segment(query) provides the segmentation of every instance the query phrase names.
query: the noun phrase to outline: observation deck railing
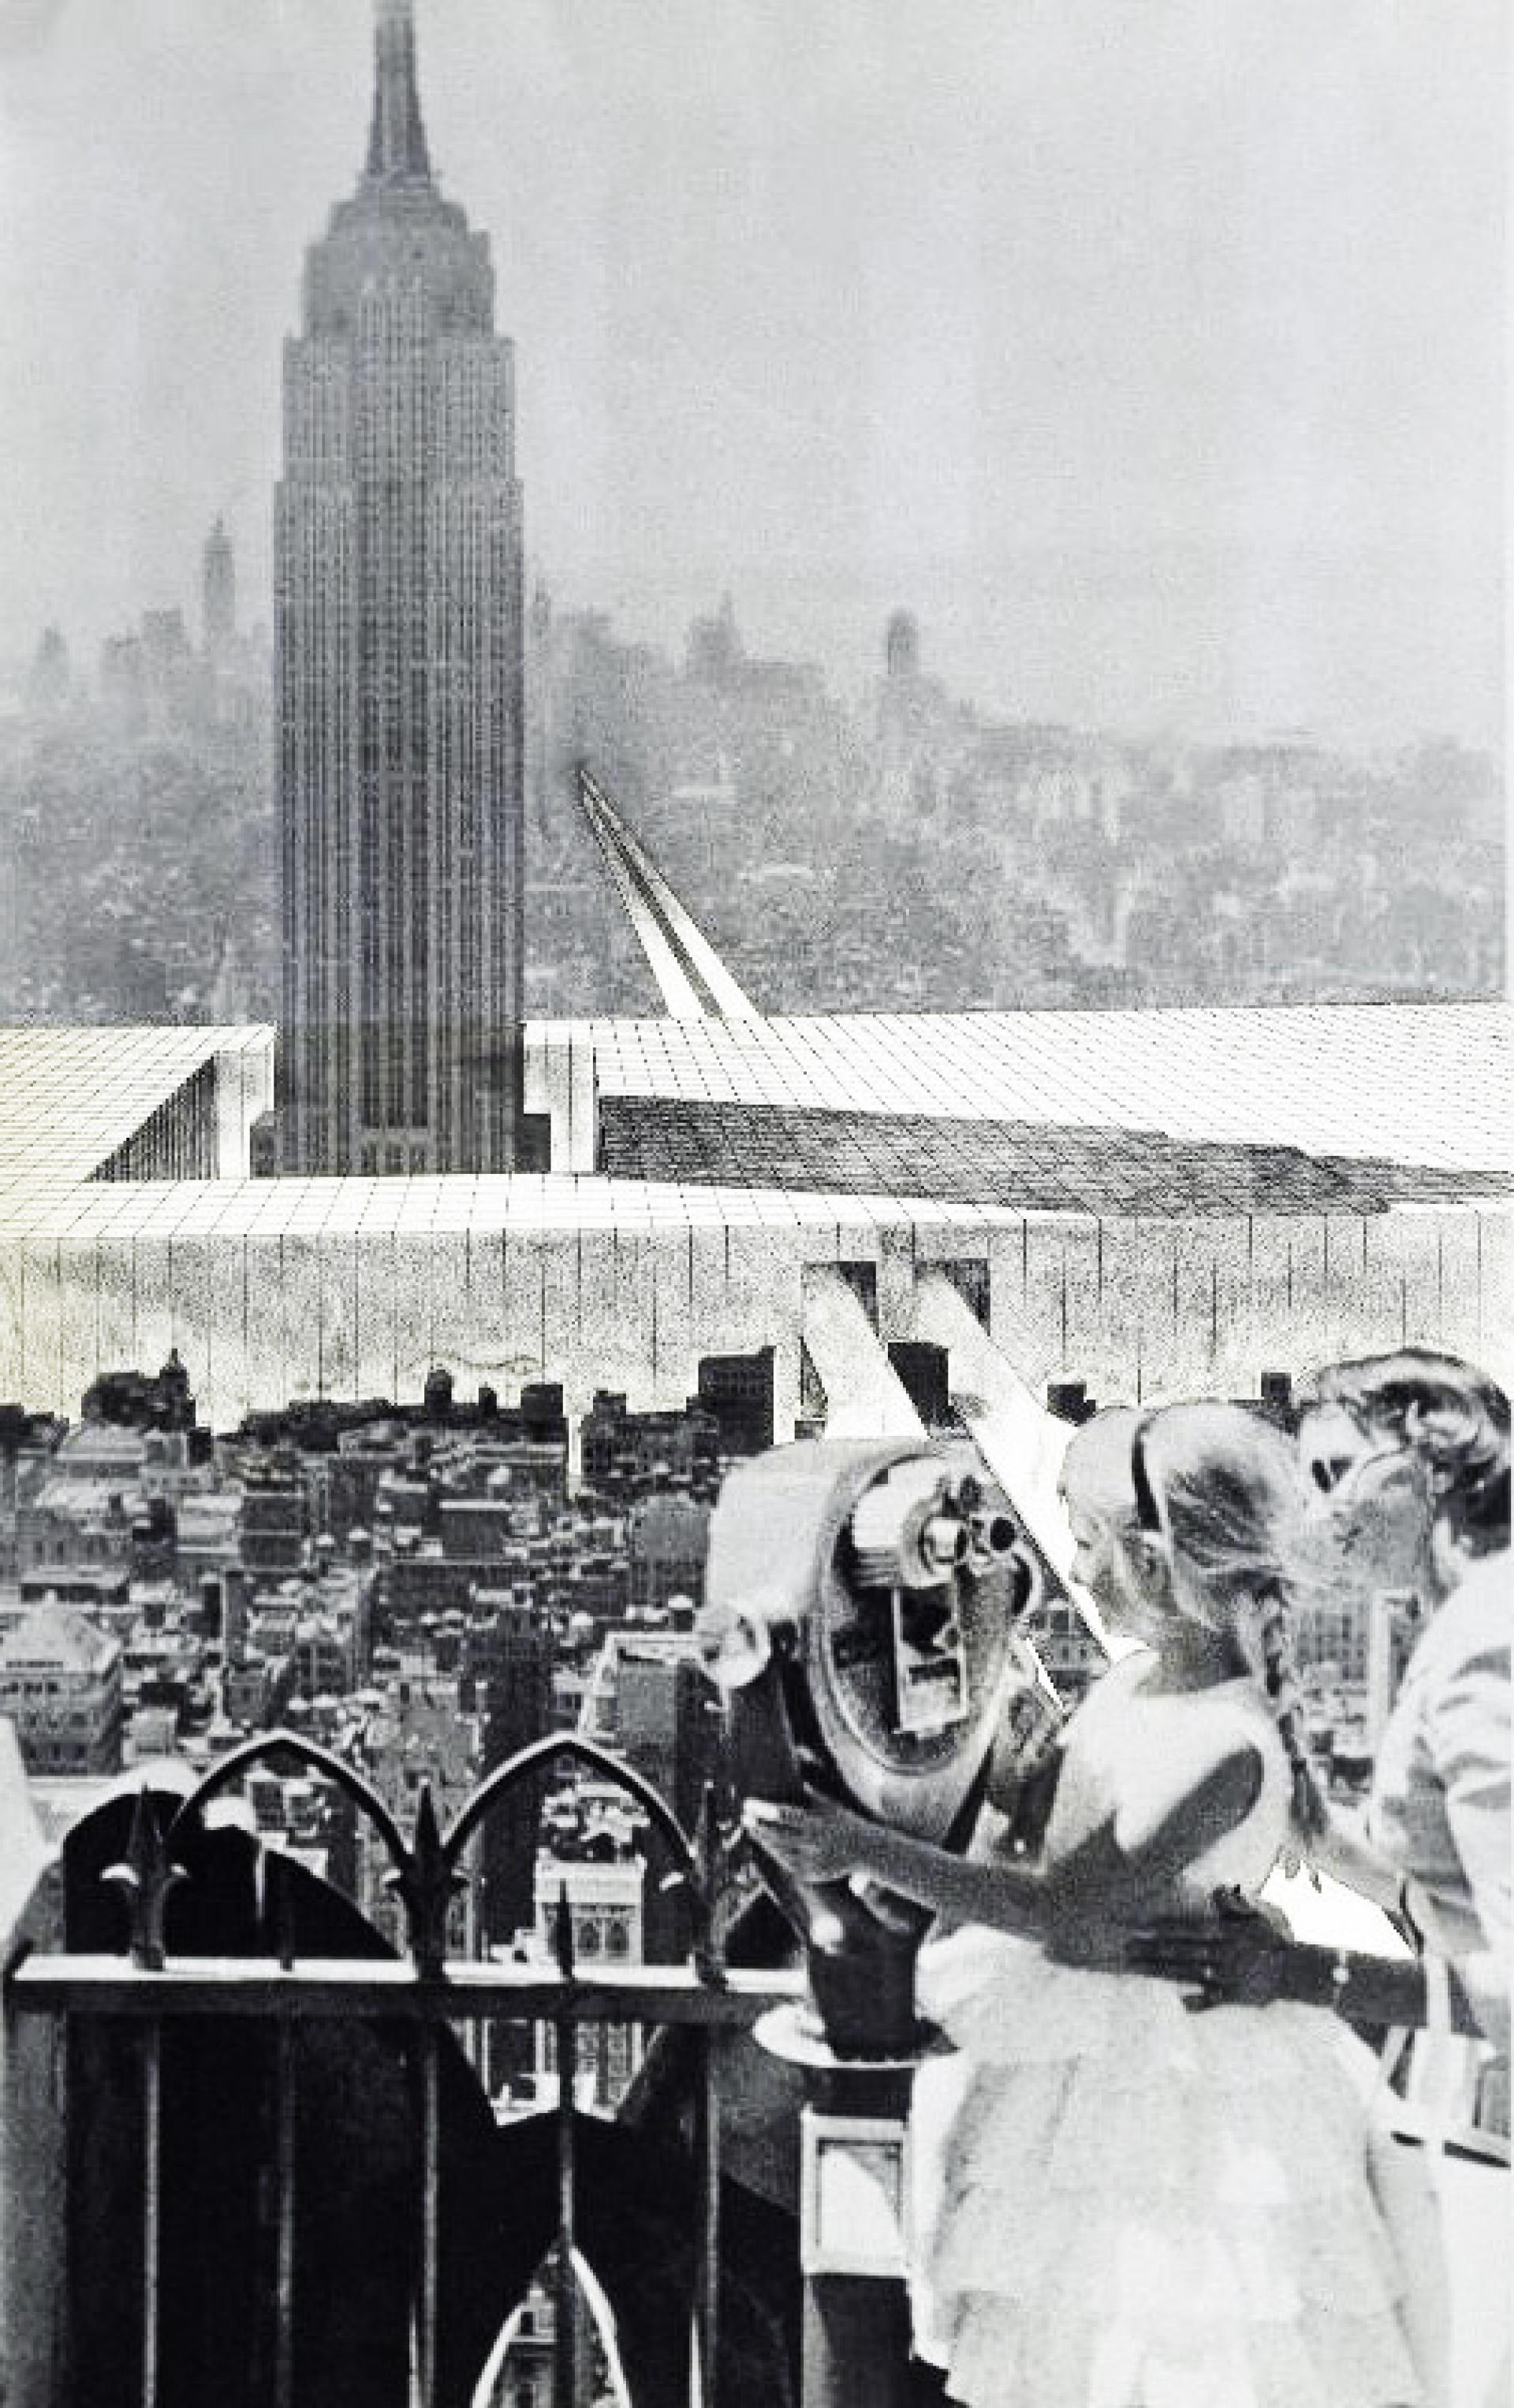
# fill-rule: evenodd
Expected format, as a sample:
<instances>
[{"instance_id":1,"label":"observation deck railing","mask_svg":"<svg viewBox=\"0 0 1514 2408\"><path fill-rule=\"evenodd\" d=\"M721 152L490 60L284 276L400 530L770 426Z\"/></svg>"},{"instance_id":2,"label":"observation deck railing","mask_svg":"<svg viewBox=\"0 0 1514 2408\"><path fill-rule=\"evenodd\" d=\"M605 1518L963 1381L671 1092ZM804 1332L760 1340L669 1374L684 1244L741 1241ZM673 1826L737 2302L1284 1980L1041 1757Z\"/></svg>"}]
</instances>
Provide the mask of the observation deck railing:
<instances>
[{"instance_id":1,"label":"observation deck railing","mask_svg":"<svg viewBox=\"0 0 1514 2408\"><path fill-rule=\"evenodd\" d=\"M698 1833L686 1832L658 1793L631 1769L577 1735L553 1734L523 1749L482 1782L444 1833L424 1785L408 1840L376 1790L345 1759L296 1734L279 1730L229 1752L164 1822L146 1789L137 1799L127 1856L103 1876L123 1894L125 1946L120 1956L23 1950L5 1973L5 2366L7 2408L93 2408L74 2391L67 2363L73 2270L65 2237L78 2216L62 2141L67 2082L50 2085L47 2069L66 2066L63 2037L83 2018L110 2018L130 2029L138 2153L140 2368L123 2393L146 2408L173 2408L164 2375L166 2121L177 2112L163 2039L178 2019L226 2019L228 2050L238 2021L272 2026L273 2246L269 2408L296 2408L296 2323L301 2275L297 2028L318 2022L405 2028L418 2118L415 2280L410 2313L410 2408L442 2408L438 2381L442 2155L440 2057L443 2029L497 2021L551 2026L557 2047L554 2408L577 2408L583 2398L574 2248L579 2200L574 2098L579 2028L602 2024L691 2028L698 2045L692 2138L697 2226L691 2347L702 2408L718 2401L720 2215L719 2040L803 1992L800 1974L734 1970L723 1961L715 1903L724 1848L708 1792ZM459 1869L469 1842L520 1783L570 1757L627 1791L669 1845L689 1904L694 1943L685 1964L578 1966L566 1894L555 1910L555 1965L449 1958L444 1948L448 1906L467 1878ZM175 1853L212 1799L269 1756L296 1761L339 1787L377 1833L393 1864L388 1878L403 1910L408 1956L392 1960L301 1956L279 1906L284 1884L269 1885L277 1948L273 1956L169 1956L165 1945L165 1907L185 1876ZM225 2331L226 2351L245 2348L248 2337ZM50 2027L51 2049L34 2044Z\"/></svg>"}]
</instances>

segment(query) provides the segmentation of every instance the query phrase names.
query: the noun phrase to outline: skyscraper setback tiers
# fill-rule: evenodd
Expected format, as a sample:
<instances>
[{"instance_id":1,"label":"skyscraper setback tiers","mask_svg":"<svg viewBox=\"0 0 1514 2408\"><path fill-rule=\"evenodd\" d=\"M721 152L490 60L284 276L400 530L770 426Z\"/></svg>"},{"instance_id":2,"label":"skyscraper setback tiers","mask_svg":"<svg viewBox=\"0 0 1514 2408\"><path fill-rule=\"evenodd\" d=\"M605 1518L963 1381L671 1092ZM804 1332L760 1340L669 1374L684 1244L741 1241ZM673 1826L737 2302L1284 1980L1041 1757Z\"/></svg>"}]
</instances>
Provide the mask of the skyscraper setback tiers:
<instances>
[{"instance_id":1,"label":"skyscraper setback tiers","mask_svg":"<svg viewBox=\"0 0 1514 2408\"><path fill-rule=\"evenodd\" d=\"M494 281L487 241L435 187L420 107L410 0L378 0L374 113L365 175L306 259L303 333L285 347L283 472L276 509L276 624L283 1010L280 1146L284 1168L311 1174L512 1168L520 1150L523 902L522 504L514 469L513 348L494 331Z\"/></svg>"}]
</instances>

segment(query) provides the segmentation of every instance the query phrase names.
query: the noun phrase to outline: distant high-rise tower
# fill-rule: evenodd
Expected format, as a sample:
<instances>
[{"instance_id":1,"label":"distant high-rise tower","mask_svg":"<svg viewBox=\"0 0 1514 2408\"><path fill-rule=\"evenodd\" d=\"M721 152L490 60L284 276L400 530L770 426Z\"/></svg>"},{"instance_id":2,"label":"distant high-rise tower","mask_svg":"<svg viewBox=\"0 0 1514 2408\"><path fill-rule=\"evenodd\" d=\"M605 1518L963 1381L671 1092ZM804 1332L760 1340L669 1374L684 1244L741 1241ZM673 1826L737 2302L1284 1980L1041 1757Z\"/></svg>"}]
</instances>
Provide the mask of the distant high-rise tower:
<instances>
[{"instance_id":1,"label":"distant high-rise tower","mask_svg":"<svg viewBox=\"0 0 1514 2408\"><path fill-rule=\"evenodd\" d=\"M514 473L513 347L494 333L494 282L487 240L435 186L419 104L411 0L377 0L375 104L366 173L306 258L303 334L285 346L284 474L277 493L275 595L283 967L281 1149L285 1168L309 1173L511 1168L520 1147L523 893L523 643L521 493Z\"/></svg>"},{"instance_id":2,"label":"distant high-rise tower","mask_svg":"<svg viewBox=\"0 0 1514 2408\"><path fill-rule=\"evenodd\" d=\"M237 635L236 574L234 550L222 519L218 517L206 541L202 556L202 605L204 651L214 664L227 661L235 647Z\"/></svg>"},{"instance_id":3,"label":"distant high-rise tower","mask_svg":"<svg viewBox=\"0 0 1514 2408\"><path fill-rule=\"evenodd\" d=\"M888 677L895 680L913 679L918 676L920 667L919 626L913 614L905 609L898 609L889 618L886 635L886 665Z\"/></svg>"},{"instance_id":4,"label":"distant high-rise tower","mask_svg":"<svg viewBox=\"0 0 1514 2408\"><path fill-rule=\"evenodd\" d=\"M42 632L28 681L26 700L29 710L39 715L52 715L65 710L72 698L73 685L69 652L65 639L57 628L50 626Z\"/></svg>"}]
</instances>

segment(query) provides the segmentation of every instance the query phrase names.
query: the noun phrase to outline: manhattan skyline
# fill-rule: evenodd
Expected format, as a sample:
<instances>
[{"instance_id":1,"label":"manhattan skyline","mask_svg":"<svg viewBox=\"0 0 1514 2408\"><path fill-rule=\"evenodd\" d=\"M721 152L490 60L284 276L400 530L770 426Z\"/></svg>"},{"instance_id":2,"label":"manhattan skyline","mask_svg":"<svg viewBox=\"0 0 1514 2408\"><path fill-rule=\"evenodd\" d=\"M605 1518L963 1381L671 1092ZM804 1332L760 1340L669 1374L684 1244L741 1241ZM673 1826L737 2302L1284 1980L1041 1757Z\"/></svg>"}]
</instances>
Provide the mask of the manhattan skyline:
<instances>
[{"instance_id":1,"label":"manhattan skyline","mask_svg":"<svg viewBox=\"0 0 1514 2408\"><path fill-rule=\"evenodd\" d=\"M520 349L520 466L531 494L529 562L565 608L602 603L632 632L667 644L727 586L759 647L814 656L854 685L872 669L889 609L917 612L933 667L990 709L1106 726L1247 733L1290 726L1384 744L1432 729L1496 744L1502 721L1502 10L1469 7L1450 45L1421 13L1294 6L965 7L930 24L866 0L809 24L787 0L734 0L715 16L670 0L610 40L583 0L421 7L428 128L442 187L494 234L501 325ZM63 624L79 656L144 603L179 598L204 527L221 511L236 536L245 617L267 616L279 353L303 241L349 176L370 23L367 0L287 0L251 10L34 0L0 12L5 210L0 301L24 334L0 372L5 499L15 539L0 601L0 650L24 658L46 622Z\"/></svg>"}]
</instances>

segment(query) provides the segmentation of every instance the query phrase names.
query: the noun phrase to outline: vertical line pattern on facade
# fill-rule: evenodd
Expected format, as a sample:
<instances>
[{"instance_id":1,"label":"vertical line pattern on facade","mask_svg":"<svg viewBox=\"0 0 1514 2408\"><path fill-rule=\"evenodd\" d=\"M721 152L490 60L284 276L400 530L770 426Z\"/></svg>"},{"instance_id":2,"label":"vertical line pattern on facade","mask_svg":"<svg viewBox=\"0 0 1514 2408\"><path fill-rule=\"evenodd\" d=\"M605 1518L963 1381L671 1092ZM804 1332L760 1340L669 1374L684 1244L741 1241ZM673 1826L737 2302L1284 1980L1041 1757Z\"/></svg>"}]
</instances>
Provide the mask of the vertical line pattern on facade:
<instances>
[{"instance_id":1,"label":"vertical line pattern on facade","mask_svg":"<svg viewBox=\"0 0 1514 2408\"><path fill-rule=\"evenodd\" d=\"M433 190L366 191L340 208L306 265L306 333L285 348L285 473L278 502L279 727L286 1037L295 1169L478 1169L512 1167L521 1003L523 731L521 511L514 479L512 347L493 332L493 280L486 243Z\"/></svg>"},{"instance_id":2,"label":"vertical line pattern on facade","mask_svg":"<svg viewBox=\"0 0 1514 2408\"><path fill-rule=\"evenodd\" d=\"M154 2018L147 2023L141 2037L143 2145L142 2180L142 2349L140 2398L143 2408L158 2408L160 2394L160 2297L162 2218L162 2023Z\"/></svg>"},{"instance_id":3,"label":"vertical line pattern on facade","mask_svg":"<svg viewBox=\"0 0 1514 2408\"><path fill-rule=\"evenodd\" d=\"M277 2030L275 2047L276 2259L275 2285L274 2408L294 2408L294 2322L296 2265L296 2038L293 2022L281 2018Z\"/></svg>"}]
</instances>

